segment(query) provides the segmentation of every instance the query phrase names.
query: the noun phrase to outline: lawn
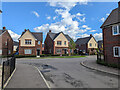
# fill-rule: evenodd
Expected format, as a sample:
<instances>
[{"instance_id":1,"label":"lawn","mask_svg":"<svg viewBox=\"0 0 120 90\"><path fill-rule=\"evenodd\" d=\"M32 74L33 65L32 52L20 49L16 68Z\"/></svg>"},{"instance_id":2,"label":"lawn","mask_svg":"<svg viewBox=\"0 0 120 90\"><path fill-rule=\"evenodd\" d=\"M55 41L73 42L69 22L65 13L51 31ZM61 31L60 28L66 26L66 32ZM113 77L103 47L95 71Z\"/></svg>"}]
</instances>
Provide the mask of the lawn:
<instances>
[{"instance_id":1,"label":"lawn","mask_svg":"<svg viewBox=\"0 0 120 90\"><path fill-rule=\"evenodd\" d=\"M49 56L47 57L33 57L35 58L31 57L32 58L28 57L28 58L33 59L41 59L54 58L76 58L87 57L85 56Z\"/></svg>"}]
</instances>

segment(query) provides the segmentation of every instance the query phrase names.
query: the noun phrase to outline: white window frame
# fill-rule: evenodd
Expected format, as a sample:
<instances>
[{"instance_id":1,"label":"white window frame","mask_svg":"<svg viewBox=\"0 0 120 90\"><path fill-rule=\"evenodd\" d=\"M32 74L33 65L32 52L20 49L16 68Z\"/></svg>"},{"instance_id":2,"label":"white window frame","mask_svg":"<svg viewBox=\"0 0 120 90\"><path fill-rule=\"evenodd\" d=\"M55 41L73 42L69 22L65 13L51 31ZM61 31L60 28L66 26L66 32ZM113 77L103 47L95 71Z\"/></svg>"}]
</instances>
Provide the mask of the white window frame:
<instances>
[{"instance_id":1,"label":"white window frame","mask_svg":"<svg viewBox=\"0 0 120 90\"><path fill-rule=\"evenodd\" d=\"M60 49L58 49L56 50L57 54L61 54L62 52L62 50ZM58 51L59 51L59 52L58 53Z\"/></svg>"},{"instance_id":2,"label":"white window frame","mask_svg":"<svg viewBox=\"0 0 120 90\"><path fill-rule=\"evenodd\" d=\"M27 45L31 45L32 44L32 40L25 40L25 44Z\"/></svg>"},{"instance_id":3,"label":"white window frame","mask_svg":"<svg viewBox=\"0 0 120 90\"><path fill-rule=\"evenodd\" d=\"M112 33L113 35L119 35L120 34L119 31L119 27L120 25L113 25L112 28ZM117 26L117 33L115 34L114 31L114 27Z\"/></svg>"},{"instance_id":4,"label":"white window frame","mask_svg":"<svg viewBox=\"0 0 120 90\"><path fill-rule=\"evenodd\" d=\"M27 55L28 53L29 55L32 54L32 49L24 49L24 53ZM27 52L27 53L26 54L26 52Z\"/></svg>"},{"instance_id":5,"label":"white window frame","mask_svg":"<svg viewBox=\"0 0 120 90\"><path fill-rule=\"evenodd\" d=\"M114 45L113 50L114 57L120 57L120 46L115 46ZM115 48L118 48L118 55L115 55Z\"/></svg>"}]
</instances>

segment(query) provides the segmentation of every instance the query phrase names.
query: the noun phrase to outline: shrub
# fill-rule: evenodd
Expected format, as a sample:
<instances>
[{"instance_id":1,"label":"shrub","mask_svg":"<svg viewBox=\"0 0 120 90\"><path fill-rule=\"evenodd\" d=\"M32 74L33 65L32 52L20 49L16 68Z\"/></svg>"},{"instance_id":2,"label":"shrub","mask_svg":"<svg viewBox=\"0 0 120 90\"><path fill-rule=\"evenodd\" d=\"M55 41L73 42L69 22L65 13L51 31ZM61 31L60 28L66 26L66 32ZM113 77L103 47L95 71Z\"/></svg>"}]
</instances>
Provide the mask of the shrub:
<instances>
[{"instance_id":1,"label":"shrub","mask_svg":"<svg viewBox=\"0 0 120 90\"><path fill-rule=\"evenodd\" d=\"M99 64L110 67L116 68L120 69L120 64L111 64L107 63L103 60L97 60L97 62L96 60L97 64Z\"/></svg>"},{"instance_id":2,"label":"shrub","mask_svg":"<svg viewBox=\"0 0 120 90\"><path fill-rule=\"evenodd\" d=\"M36 57L36 55L15 55L16 58L23 58L32 57Z\"/></svg>"}]
</instances>

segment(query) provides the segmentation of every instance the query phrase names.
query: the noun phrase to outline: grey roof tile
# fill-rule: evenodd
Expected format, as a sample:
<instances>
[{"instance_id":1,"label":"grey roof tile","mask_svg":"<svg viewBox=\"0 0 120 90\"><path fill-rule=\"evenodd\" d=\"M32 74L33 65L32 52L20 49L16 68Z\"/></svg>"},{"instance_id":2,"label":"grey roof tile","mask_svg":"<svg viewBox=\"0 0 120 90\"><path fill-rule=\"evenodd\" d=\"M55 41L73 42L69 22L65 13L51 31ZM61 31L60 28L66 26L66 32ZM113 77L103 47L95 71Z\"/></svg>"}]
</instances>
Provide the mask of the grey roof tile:
<instances>
[{"instance_id":1,"label":"grey roof tile","mask_svg":"<svg viewBox=\"0 0 120 90\"><path fill-rule=\"evenodd\" d=\"M75 43L80 46L80 45L88 43L88 41L93 37L90 36L88 37L82 38L78 38Z\"/></svg>"}]
</instances>

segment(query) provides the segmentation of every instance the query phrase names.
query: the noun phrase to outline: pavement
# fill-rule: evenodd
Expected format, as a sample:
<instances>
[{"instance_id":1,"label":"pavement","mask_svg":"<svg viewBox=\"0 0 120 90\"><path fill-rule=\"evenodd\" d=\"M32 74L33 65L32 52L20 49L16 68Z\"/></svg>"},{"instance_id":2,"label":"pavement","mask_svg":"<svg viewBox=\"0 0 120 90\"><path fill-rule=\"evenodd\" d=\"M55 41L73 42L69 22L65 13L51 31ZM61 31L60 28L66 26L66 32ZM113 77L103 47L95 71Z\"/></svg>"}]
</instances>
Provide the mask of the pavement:
<instances>
[{"instance_id":1,"label":"pavement","mask_svg":"<svg viewBox=\"0 0 120 90\"><path fill-rule=\"evenodd\" d=\"M101 65L96 63L96 59L90 59L92 60L88 59L86 60L82 62L81 61L81 65L82 65L90 69L96 70L99 71L110 74L117 75L117 76L120 75L120 70L116 68L109 67Z\"/></svg>"},{"instance_id":2,"label":"pavement","mask_svg":"<svg viewBox=\"0 0 120 90\"><path fill-rule=\"evenodd\" d=\"M46 88L47 89L48 88L42 77L36 68L30 65L24 64L16 64L16 71L11 79L7 85L6 88Z\"/></svg>"}]
</instances>

